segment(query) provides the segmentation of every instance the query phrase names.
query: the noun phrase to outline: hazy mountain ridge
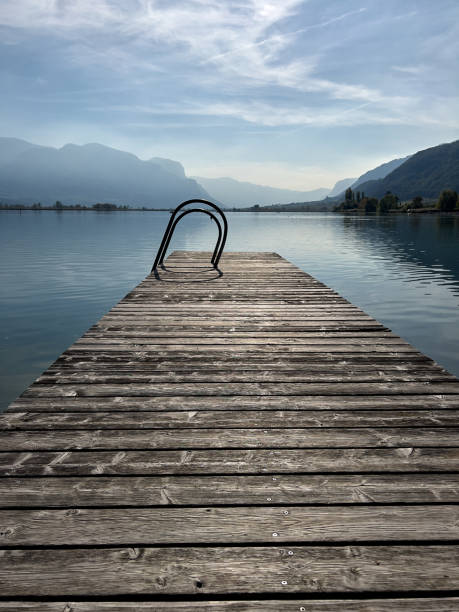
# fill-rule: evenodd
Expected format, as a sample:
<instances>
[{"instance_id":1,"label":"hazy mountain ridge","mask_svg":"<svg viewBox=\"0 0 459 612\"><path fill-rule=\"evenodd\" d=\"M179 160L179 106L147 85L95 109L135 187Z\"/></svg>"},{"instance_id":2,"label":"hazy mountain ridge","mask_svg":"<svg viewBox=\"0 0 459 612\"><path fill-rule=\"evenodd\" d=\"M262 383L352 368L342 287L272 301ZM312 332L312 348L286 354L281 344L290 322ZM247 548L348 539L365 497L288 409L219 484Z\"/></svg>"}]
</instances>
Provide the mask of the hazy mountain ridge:
<instances>
[{"instance_id":1,"label":"hazy mountain ridge","mask_svg":"<svg viewBox=\"0 0 459 612\"><path fill-rule=\"evenodd\" d=\"M356 180L355 177L353 178L348 178L337 181L332 189L327 195L327 197L334 197L339 195L345 191L349 186L353 185Z\"/></svg>"},{"instance_id":2,"label":"hazy mountain ridge","mask_svg":"<svg viewBox=\"0 0 459 612\"><path fill-rule=\"evenodd\" d=\"M153 160L143 161L132 154L95 143L83 145L68 144L59 149L39 146L15 139L0 139L0 170L0 199L7 201L20 201L24 203L40 202L44 205L50 205L59 200L66 204L93 204L99 202L108 202L119 205L157 207L173 207L183 200L191 198L210 198L209 194L195 181L180 175L181 164L160 158L161 164Z\"/></svg>"},{"instance_id":3,"label":"hazy mountain ridge","mask_svg":"<svg viewBox=\"0 0 459 612\"><path fill-rule=\"evenodd\" d=\"M90 205L101 202L138 207L170 208L187 199L198 198L209 199L228 208L249 207L255 205L267 207L277 205L287 209L309 204L321 205L330 209L343 195L348 185L370 196L381 198L388 190L404 201L419 195L425 198L437 198L441 190L448 188L459 191L459 140L420 151L410 156L389 161L361 175L357 180L349 178L338 181L332 189L323 188L307 191L283 189L225 178L212 179L201 177L187 178L182 163L157 156L145 161L132 154L95 143L83 145L68 144L59 149L37 145L15 138L0 138L0 201L11 203L53 205L57 199L66 204L81 204Z\"/></svg>"},{"instance_id":4,"label":"hazy mountain ridge","mask_svg":"<svg viewBox=\"0 0 459 612\"><path fill-rule=\"evenodd\" d=\"M412 156L410 155L403 158L398 158L382 164L378 166L373 169L366 172L357 179L351 186L354 189L363 183L374 180L383 179L394 170L400 166Z\"/></svg>"},{"instance_id":5,"label":"hazy mountain ridge","mask_svg":"<svg viewBox=\"0 0 459 612\"><path fill-rule=\"evenodd\" d=\"M345 179L341 181L338 181L333 189L328 195L329 198L334 198L338 200L344 198L344 193L347 188L350 187L355 191L362 183L370 181L384 178L391 172L405 162L410 156L405 157L392 160L384 163L366 172L357 179Z\"/></svg>"},{"instance_id":6,"label":"hazy mountain ridge","mask_svg":"<svg viewBox=\"0 0 459 612\"><path fill-rule=\"evenodd\" d=\"M359 184L359 189L369 196L380 198L388 191L399 197L402 201L418 196L425 198L437 198L442 190L447 189L459 191L459 139L450 143L443 144L420 151L411 156L399 166L382 179L370 181Z\"/></svg>"},{"instance_id":7,"label":"hazy mountain ridge","mask_svg":"<svg viewBox=\"0 0 459 612\"><path fill-rule=\"evenodd\" d=\"M36 145L20 139L4 137L0 137L0 165L5 164L14 160L21 154L26 151L32 148L39 148L41 145Z\"/></svg>"},{"instance_id":8,"label":"hazy mountain ridge","mask_svg":"<svg viewBox=\"0 0 459 612\"><path fill-rule=\"evenodd\" d=\"M186 179L185 169L181 163L177 161L166 158L156 157L152 157L149 161L161 167L166 171L172 174L181 178Z\"/></svg>"},{"instance_id":9,"label":"hazy mountain ridge","mask_svg":"<svg viewBox=\"0 0 459 612\"><path fill-rule=\"evenodd\" d=\"M256 184L248 182L238 181L229 177L215 178L210 178L195 176L193 178L199 182L209 193L221 202L228 207L241 207L255 205L269 205L277 203L288 203L296 201L316 201L325 197L331 190L327 188L321 188L309 191L300 191L278 188Z\"/></svg>"}]
</instances>

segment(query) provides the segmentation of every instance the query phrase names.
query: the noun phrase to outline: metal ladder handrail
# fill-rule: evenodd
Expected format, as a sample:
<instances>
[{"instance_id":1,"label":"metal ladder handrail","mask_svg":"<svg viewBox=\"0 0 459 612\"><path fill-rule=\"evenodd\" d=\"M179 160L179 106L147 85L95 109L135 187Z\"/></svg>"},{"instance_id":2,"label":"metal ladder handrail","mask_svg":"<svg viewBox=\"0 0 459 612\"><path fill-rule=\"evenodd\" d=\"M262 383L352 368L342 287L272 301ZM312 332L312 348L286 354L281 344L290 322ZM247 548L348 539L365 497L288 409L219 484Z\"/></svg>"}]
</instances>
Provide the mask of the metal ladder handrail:
<instances>
[{"instance_id":1,"label":"metal ladder handrail","mask_svg":"<svg viewBox=\"0 0 459 612\"><path fill-rule=\"evenodd\" d=\"M206 214L212 218L217 224L219 233L216 245L212 256L211 263L214 263L215 258L221 239L222 234L222 230L221 225L217 217L211 212L205 209L194 208L185 211L178 216L173 223L171 227L164 246L160 260L158 261L158 265L162 264L176 226L181 219L185 216L191 213L196 212L201 212Z\"/></svg>"},{"instance_id":2,"label":"metal ladder handrail","mask_svg":"<svg viewBox=\"0 0 459 612\"><path fill-rule=\"evenodd\" d=\"M227 237L228 226L226 217L220 208L211 202L201 199L192 199L181 203L174 211L171 216L164 234L153 265L152 272L160 265L162 265L175 228L178 222L186 215L193 212L201 212L206 214L212 218L216 223L219 231L217 242L212 255L211 262L215 267L217 267L225 245ZM209 210L201 208L196 208L185 211L176 218L179 211L185 206L194 203L202 203L210 206L219 213L223 221L223 231L220 223L217 217Z\"/></svg>"}]
</instances>

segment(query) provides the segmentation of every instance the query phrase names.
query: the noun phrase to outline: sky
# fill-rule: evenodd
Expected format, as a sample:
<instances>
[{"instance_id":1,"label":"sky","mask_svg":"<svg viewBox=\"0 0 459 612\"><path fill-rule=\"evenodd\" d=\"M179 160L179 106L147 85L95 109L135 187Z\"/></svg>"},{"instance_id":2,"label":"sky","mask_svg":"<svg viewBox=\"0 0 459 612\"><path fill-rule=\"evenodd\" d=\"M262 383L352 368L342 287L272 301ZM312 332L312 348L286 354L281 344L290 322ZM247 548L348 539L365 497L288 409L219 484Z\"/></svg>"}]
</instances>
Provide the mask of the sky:
<instances>
[{"instance_id":1,"label":"sky","mask_svg":"<svg viewBox=\"0 0 459 612\"><path fill-rule=\"evenodd\" d=\"M179 0L0 0L0 134L51 146L97 142L134 153L144 160L156 155L181 161L189 176L225 177L279 187L305 190L332 186L337 180L357 176L382 163L459 137L459 0Z\"/></svg>"}]
</instances>

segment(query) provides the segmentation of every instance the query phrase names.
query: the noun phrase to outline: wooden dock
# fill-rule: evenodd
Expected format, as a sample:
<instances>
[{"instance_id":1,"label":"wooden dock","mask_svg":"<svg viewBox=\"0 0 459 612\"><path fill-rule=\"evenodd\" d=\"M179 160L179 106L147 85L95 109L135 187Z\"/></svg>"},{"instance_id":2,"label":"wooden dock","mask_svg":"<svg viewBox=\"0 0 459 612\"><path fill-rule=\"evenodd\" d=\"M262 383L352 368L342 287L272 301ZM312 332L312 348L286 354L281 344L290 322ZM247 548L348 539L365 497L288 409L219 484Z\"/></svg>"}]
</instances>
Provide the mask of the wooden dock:
<instances>
[{"instance_id":1,"label":"wooden dock","mask_svg":"<svg viewBox=\"0 0 459 612\"><path fill-rule=\"evenodd\" d=\"M274 253L227 253L221 260L222 275L208 265L209 253L174 252L167 261L166 270L146 278L69 349L0 417L0 611L59 612L185 612L304 611L336 612L459 611L459 380L326 286Z\"/></svg>"}]
</instances>

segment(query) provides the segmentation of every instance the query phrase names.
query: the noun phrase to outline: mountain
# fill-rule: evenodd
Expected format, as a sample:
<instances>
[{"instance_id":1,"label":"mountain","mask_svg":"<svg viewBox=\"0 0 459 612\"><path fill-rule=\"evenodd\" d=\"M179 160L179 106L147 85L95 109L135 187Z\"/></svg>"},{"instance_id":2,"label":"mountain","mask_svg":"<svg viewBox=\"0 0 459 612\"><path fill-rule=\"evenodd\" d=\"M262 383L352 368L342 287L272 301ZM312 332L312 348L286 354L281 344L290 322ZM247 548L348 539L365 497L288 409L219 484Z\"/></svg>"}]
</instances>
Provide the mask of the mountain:
<instances>
[{"instance_id":1,"label":"mountain","mask_svg":"<svg viewBox=\"0 0 459 612\"><path fill-rule=\"evenodd\" d=\"M108 202L119 205L172 208L183 200L194 198L209 198L208 193L195 181L186 177L180 164L171 160L143 161L132 154L95 143L81 146L68 144L59 149L38 146L22 141L0 138L0 177L0 200L27 203L39 202L43 205L50 205L59 200L66 204L93 204L99 202Z\"/></svg>"},{"instance_id":2,"label":"mountain","mask_svg":"<svg viewBox=\"0 0 459 612\"><path fill-rule=\"evenodd\" d=\"M400 166L412 156L405 156L407 157L395 159L388 162L384 163L369 171L368 171L362 175L351 185L353 189L365 182L372 180L382 179L386 177L387 175Z\"/></svg>"},{"instance_id":3,"label":"mountain","mask_svg":"<svg viewBox=\"0 0 459 612\"><path fill-rule=\"evenodd\" d=\"M336 182L332 190L328 193L328 197L332 197L337 196L345 191L348 187L352 185L356 180L355 178L346 178Z\"/></svg>"},{"instance_id":4,"label":"mountain","mask_svg":"<svg viewBox=\"0 0 459 612\"><path fill-rule=\"evenodd\" d=\"M161 167L168 172L183 179L186 179L185 171L183 165L179 162L165 158L153 157L149 161Z\"/></svg>"},{"instance_id":5,"label":"mountain","mask_svg":"<svg viewBox=\"0 0 459 612\"><path fill-rule=\"evenodd\" d=\"M39 145L35 145L26 141L20 139L3 137L5 138L0 138L0 165L5 164L12 161L22 153L30 149L39 147Z\"/></svg>"},{"instance_id":6,"label":"mountain","mask_svg":"<svg viewBox=\"0 0 459 612\"><path fill-rule=\"evenodd\" d=\"M262 206L280 203L315 201L322 199L329 193L330 189L322 188L310 191L298 191L259 185L247 182L241 182L231 178L215 178L193 177L215 198L221 202L224 206L232 208L234 207L238 208L257 204Z\"/></svg>"},{"instance_id":7,"label":"mountain","mask_svg":"<svg viewBox=\"0 0 459 612\"><path fill-rule=\"evenodd\" d=\"M459 139L451 143L443 144L418 152L410 157L383 179L369 181L359 184L359 189L369 196L381 198L388 190L398 196L402 201L411 199L419 195L425 198L436 198L442 190L447 189L459 190Z\"/></svg>"},{"instance_id":8,"label":"mountain","mask_svg":"<svg viewBox=\"0 0 459 612\"><path fill-rule=\"evenodd\" d=\"M339 199L344 197L344 192L348 187L352 187L354 190L362 184L362 183L377 179L384 178L391 172L405 162L410 156L403 158L395 159L380 165L373 169L366 172L357 179L344 179L336 183L334 187L328 195L329 198L334 198Z\"/></svg>"}]
</instances>

